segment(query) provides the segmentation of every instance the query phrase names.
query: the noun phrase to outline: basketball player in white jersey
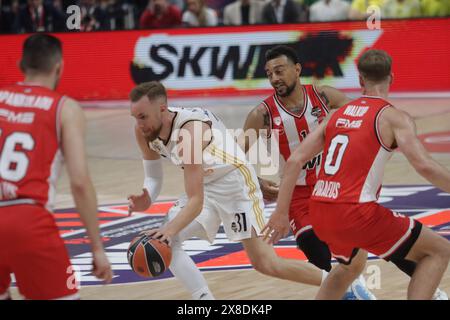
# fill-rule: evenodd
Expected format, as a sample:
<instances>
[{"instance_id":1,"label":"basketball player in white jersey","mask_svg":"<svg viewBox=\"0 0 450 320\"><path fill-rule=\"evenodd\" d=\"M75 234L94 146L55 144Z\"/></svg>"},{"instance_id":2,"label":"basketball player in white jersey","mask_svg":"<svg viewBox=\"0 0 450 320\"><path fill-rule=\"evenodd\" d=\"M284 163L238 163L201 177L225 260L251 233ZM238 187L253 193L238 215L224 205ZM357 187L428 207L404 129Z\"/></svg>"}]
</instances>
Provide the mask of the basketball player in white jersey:
<instances>
[{"instance_id":1,"label":"basketball player in white jersey","mask_svg":"<svg viewBox=\"0 0 450 320\"><path fill-rule=\"evenodd\" d=\"M244 132L248 132L246 137L256 136L248 133L249 129L257 135L269 139L273 131L277 131L278 137L279 175L282 176L284 164L303 139L318 126L331 109L337 109L349 101L348 97L337 89L327 86L316 87L312 85L302 85L300 79L301 67L296 52L288 46L280 45L268 50L265 55L266 59L265 69L268 78L275 92L249 113L244 126ZM317 237L310 223L309 210L309 200L321 165L322 155L320 154L305 165L297 181L289 212L289 219L292 232L296 240L298 248L304 252L309 262L327 272L331 271L331 254L327 245ZM365 300L376 299L365 286L362 276L348 290L344 298L350 300L356 299ZM268 200L276 200L278 189L274 183L263 179L259 179L264 198ZM244 150L248 152L252 142L247 139Z\"/></svg>"},{"instance_id":2,"label":"basketball player in white jersey","mask_svg":"<svg viewBox=\"0 0 450 320\"><path fill-rule=\"evenodd\" d=\"M269 242L275 243L288 232L288 211L290 200L300 169L306 162L324 149L324 164L321 169L310 202L311 221L318 236L327 243L333 254L340 263L330 273L317 295L317 299L337 299L364 268L368 251L386 260L408 261L414 264L408 291L408 299L432 299L450 260L450 242L417 221L394 212L376 203L380 192L384 167L396 148L400 148L415 170L433 184L450 194L450 172L431 158L417 137L414 121L405 113L398 110L386 101L393 78L391 71L391 57L383 50L368 50L361 57L358 63L363 96L348 103L328 118L312 133L305 139L287 161L278 197L277 207L266 228L271 237Z\"/></svg>"},{"instance_id":3,"label":"basketball player in white jersey","mask_svg":"<svg viewBox=\"0 0 450 320\"><path fill-rule=\"evenodd\" d=\"M245 155L220 120L209 111L198 108L188 109L168 107L166 91L163 85L157 82L149 82L138 85L131 92L131 114L136 120L135 133L137 142L142 153L145 173L144 194L129 197L129 212L146 210L151 203L157 199L163 178L161 157L168 159L183 169L186 195L182 196L168 213L168 222L159 229L151 230L145 233L161 241L169 240L172 248L172 260L170 269L189 291L194 299L214 299L201 273L181 246L183 241L192 237L198 237L212 242L222 221L228 239L241 242L254 268L263 274L284 279L319 286L327 273L303 261L279 258L272 247L260 239L261 231L265 224L263 213L264 206L256 175L252 166L247 162Z\"/></svg>"}]
</instances>

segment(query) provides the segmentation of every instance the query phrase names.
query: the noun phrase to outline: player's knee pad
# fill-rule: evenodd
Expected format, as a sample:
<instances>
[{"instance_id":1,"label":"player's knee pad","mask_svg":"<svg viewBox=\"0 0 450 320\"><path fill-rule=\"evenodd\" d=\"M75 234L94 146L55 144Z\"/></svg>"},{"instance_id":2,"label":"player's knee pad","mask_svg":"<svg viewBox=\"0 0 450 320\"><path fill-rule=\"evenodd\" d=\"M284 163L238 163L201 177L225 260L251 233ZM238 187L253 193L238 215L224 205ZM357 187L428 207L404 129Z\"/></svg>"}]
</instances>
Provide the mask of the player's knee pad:
<instances>
[{"instance_id":1,"label":"player's knee pad","mask_svg":"<svg viewBox=\"0 0 450 320\"><path fill-rule=\"evenodd\" d=\"M309 230L300 235L296 240L298 248L303 251L306 256L310 262L319 268L328 272L331 270L331 253L326 243L320 240L316 235L313 230Z\"/></svg>"}]
</instances>

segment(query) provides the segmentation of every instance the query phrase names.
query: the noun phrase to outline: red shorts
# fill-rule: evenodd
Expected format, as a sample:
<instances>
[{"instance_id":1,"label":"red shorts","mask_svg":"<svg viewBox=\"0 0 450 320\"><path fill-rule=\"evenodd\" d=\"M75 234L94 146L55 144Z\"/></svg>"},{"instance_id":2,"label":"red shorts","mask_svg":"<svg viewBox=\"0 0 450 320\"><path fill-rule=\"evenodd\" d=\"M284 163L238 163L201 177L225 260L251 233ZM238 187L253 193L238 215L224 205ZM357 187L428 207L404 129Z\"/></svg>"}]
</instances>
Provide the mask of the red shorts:
<instances>
[{"instance_id":1,"label":"red shorts","mask_svg":"<svg viewBox=\"0 0 450 320\"><path fill-rule=\"evenodd\" d=\"M405 251L405 246L408 245L412 246L418 235L415 221L412 219L394 212L374 202L357 204L341 203L321 202L310 200L310 218L315 232L320 239L327 243L334 257L343 263L350 263L351 259L357 251L357 249L363 249L380 257L387 260L398 251Z\"/></svg>"},{"instance_id":2,"label":"red shorts","mask_svg":"<svg viewBox=\"0 0 450 320\"><path fill-rule=\"evenodd\" d=\"M312 229L309 214L309 201L313 190L313 186L296 186L294 190L290 206L289 215L289 219L291 228L296 240L303 232Z\"/></svg>"},{"instance_id":3,"label":"red shorts","mask_svg":"<svg viewBox=\"0 0 450 320\"><path fill-rule=\"evenodd\" d=\"M75 275L72 269L67 251L51 213L41 207L30 205L15 205L13 206L0 207L0 295L5 293L8 289L11 281L10 274L14 273L20 293L27 299L78 298L78 291L75 280Z\"/></svg>"}]
</instances>

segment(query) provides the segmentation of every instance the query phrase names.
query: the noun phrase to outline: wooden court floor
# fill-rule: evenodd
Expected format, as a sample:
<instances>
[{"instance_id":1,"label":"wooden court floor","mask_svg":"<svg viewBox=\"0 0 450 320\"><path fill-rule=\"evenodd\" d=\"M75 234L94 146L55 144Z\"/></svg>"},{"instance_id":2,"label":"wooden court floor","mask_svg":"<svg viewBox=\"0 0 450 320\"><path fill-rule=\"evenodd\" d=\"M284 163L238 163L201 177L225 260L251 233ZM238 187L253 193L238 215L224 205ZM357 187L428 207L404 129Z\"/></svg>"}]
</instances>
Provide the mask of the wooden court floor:
<instances>
[{"instance_id":1,"label":"wooden court floor","mask_svg":"<svg viewBox=\"0 0 450 320\"><path fill-rule=\"evenodd\" d=\"M130 117L128 108L126 103L117 108L92 108L88 106L85 111L88 122L87 133L87 150L91 174L96 188L99 204L125 202L128 194L140 192L143 178L141 159L133 135L134 120ZM253 270L204 272L204 274L217 299L313 299L318 288L273 278L262 275ZM191 299L189 295L175 278L165 280L125 285L96 286L82 287L81 292L82 299ZM398 107L408 112L415 118L419 134L450 131L450 98L414 99L390 99ZM171 105L182 106L199 106L211 109L221 118L229 128L241 128L249 110L259 102L261 97L238 99L223 99L219 101L210 99L198 100L173 100ZM370 261L367 266L376 265L381 268L381 288L372 290L379 299L405 299L408 278L392 264L381 261ZM386 169L383 182L387 185L392 184L428 184L425 180L418 175L407 162L402 154L398 153L393 156ZM165 178L161 196L176 198L183 190L181 170L175 169L169 164L165 164L164 172ZM58 185L57 208L73 207L67 176L63 173ZM434 153L433 157L450 170L450 153ZM450 294L450 270L447 270L440 287ZM17 290L12 293L17 298Z\"/></svg>"}]
</instances>

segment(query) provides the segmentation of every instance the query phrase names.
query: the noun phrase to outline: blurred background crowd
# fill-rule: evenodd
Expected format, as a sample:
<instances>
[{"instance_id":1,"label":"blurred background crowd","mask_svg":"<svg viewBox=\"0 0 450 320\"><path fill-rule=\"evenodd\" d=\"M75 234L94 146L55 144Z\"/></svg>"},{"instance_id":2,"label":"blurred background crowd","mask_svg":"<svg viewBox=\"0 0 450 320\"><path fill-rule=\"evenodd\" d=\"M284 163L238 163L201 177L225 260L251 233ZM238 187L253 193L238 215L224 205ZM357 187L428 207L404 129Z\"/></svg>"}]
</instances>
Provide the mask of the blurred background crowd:
<instances>
[{"instance_id":1,"label":"blurred background crowd","mask_svg":"<svg viewBox=\"0 0 450 320\"><path fill-rule=\"evenodd\" d=\"M55 0L0 0L0 33L56 32L69 31L66 24L68 16L67 9L70 5L77 5L81 10L81 22L79 31L147 29L228 25L271 24L356 20L366 19L368 15L367 10L370 6L377 6L382 19L390 19L424 17L437 17L450 16L450 0L139 0L135 1L127 0L81 0L77 1Z\"/></svg>"}]
</instances>

